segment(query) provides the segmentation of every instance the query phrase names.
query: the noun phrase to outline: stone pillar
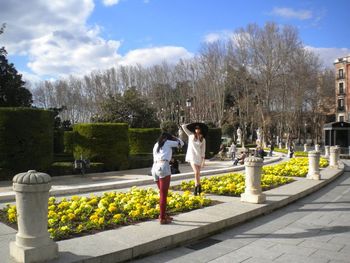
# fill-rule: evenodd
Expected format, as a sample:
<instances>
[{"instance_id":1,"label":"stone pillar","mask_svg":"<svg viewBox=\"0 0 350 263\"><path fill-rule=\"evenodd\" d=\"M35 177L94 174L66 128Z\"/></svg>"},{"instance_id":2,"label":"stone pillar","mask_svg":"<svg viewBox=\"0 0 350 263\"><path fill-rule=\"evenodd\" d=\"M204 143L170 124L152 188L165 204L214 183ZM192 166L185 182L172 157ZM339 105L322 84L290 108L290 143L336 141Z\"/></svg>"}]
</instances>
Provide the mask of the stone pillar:
<instances>
[{"instance_id":1,"label":"stone pillar","mask_svg":"<svg viewBox=\"0 0 350 263\"><path fill-rule=\"evenodd\" d=\"M318 152L320 151L320 145L319 144L315 144L315 151L319 151Z\"/></svg>"},{"instance_id":2,"label":"stone pillar","mask_svg":"<svg viewBox=\"0 0 350 263\"><path fill-rule=\"evenodd\" d=\"M320 180L320 171L319 166L320 156L320 152L318 151L309 151L308 154L309 164L307 178L308 179Z\"/></svg>"},{"instance_id":3,"label":"stone pillar","mask_svg":"<svg viewBox=\"0 0 350 263\"><path fill-rule=\"evenodd\" d=\"M338 156L339 148L335 147L331 146L333 147L330 147L330 151L329 166L332 168L338 168Z\"/></svg>"},{"instance_id":4,"label":"stone pillar","mask_svg":"<svg viewBox=\"0 0 350 263\"><path fill-rule=\"evenodd\" d=\"M35 170L29 170L28 172L17 174L13 179L13 188L16 194L16 203L17 213L18 231L16 235L16 241L10 242L10 256L17 262L44 262L52 259L58 256L58 246L53 240L49 238L48 227L48 202L49 190L51 187L51 178L48 174L36 172Z\"/></svg>"},{"instance_id":5,"label":"stone pillar","mask_svg":"<svg viewBox=\"0 0 350 263\"><path fill-rule=\"evenodd\" d=\"M241 196L241 201L245 202L254 203L264 203L266 199L266 195L262 193L261 186L261 177L263 161L261 158L255 157L249 157L245 159L245 191Z\"/></svg>"},{"instance_id":6,"label":"stone pillar","mask_svg":"<svg viewBox=\"0 0 350 263\"><path fill-rule=\"evenodd\" d=\"M330 155L330 146L325 146L325 156L327 159Z\"/></svg>"},{"instance_id":7,"label":"stone pillar","mask_svg":"<svg viewBox=\"0 0 350 263\"><path fill-rule=\"evenodd\" d=\"M308 151L307 146L307 144L304 144L304 152L307 152Z\"/></svg>"}]
</instances>

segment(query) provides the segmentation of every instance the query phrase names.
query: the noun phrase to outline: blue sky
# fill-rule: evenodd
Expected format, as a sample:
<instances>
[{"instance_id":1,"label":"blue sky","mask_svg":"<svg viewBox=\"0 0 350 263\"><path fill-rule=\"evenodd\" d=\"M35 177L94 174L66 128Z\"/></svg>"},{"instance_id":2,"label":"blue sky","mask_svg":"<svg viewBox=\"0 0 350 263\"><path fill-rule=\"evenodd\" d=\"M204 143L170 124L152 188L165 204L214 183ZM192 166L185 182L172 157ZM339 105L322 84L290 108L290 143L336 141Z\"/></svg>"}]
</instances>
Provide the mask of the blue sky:
<instances>
[{"instance_id":1,"label":"blue sky","mask_svg":"<svg viewBox=\"0 0 350 263\"><path fill-rule=\"evenodd\" d=\"M123 0L53 0L49 1L41 0L0 0L0 23L6 23L7 27L4 34L0 36L0 46L4 45L9 53L9 59L24 76L28 80L56 79L71 74L87 74L94 70L102 70L113 66L138 64L148 66L166 61L173 62L195 56L203 43L228 38L240 27L245 27L250 23L256 23L262 26L269 20L280 25L292 25L296 27L305 46L319 54L325 65L331 66L336 57L350 54L350 41L347 17L350 9L350 1L344 0L333 1L327 0L312 1L252 0L248 1L238 0Z\"/></svg>"}]
</instances>

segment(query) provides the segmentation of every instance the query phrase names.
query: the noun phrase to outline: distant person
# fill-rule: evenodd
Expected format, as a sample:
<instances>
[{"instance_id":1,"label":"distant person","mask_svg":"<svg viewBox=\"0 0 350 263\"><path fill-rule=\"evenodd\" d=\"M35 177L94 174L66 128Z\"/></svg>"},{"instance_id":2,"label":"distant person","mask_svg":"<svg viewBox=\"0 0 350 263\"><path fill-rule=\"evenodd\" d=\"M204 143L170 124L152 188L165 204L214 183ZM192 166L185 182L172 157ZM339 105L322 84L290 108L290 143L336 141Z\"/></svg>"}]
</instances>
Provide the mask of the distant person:
<instances>
[{"instance_id":1,"label":"distant person","mask_svg":"<svg viewBox=\"0 0 350 263\"><path fill-rule=\"evenodd\" d=\"M218 155L222 161L225 157L226 151L226 148L224 144L221 144L220 146Z\"/></svg>"},{"instance_id":2,"label":"distant person","mask_svg":"<svg viewBox=\"0 0 350 263\"><path fill-rule=\"evenodd\" d=\"M236 158L236 154L237 148L234 142L232 142L230 147L229 149L229 153L232 161L234 162L235 158Z\"/></svg>"},{"instance_id":3,"label":"distant person","mask_svg":"<svg viewBox=\"0 0 350 263\"><path fill-rule=\"evenodd\" d=\"M183 141L175 137L168 133L162 133L158 140L155 144L153 148L153 159L152 174L160 192L160 199L159 203L160 207L160 214L159 218L160 224L168 224L172 222L172 218L166 215L166 210L168 190L170 185L171 171L169 162L172 158L172 148L176 148L184 145Z\"/></svg>"},{"instance_id":4,"label":"distant person","mask_svg":"<svg viewBox=\"0 0 350 263\"><path fill-rule=\"evenodd\" d=\"M172 158L169 164L170 164L171 172L171 174L179 174L180 172L179 168L179 164L177 160L177 158L176 160L173 156Z\"/></svg>"},{"instance_id":5,"label":"distant person","mask_svg":"<svg viewBox=\"0 0 350 263\"><path fill-rule=\"evenodd\" d=\"M241 155L237 157L234 162L234 166L235 165L239 164L237 163L244 164L244 161L246 157L247 156L245 152L242 151L240 154Z\"/></svg>"},{"instance_id":6,"label":"distant person","mask_svg":"<svg viewBox=\"0 0 350 263\"><path fill-rule=\"evenodd\" d=\"M274 147L274 143L272 142L271 141L270 148L269 156L273 156Z\"/></svg>"},{"instance_id":7,"label":"distant person","mask_svg":"<svg viewBox=\"0 0 350 263\"><path fill-rule=\"evenodd\" d=\"M195 184L194 195L202 194L201 193L200 172L202 167L204 166L205 160L206 141L201 127L199 125L195 125L193 132L187 127L192 124L182 124L182 128L189 138L188 143L187 151L185 161L189 162L194 172L195 178Z\"/></svg>"},{"instance_id":8,"label":"distant person","mask_svg":"<svg viewBox=\"0 0 350 263\"><path fill-rule=\"evenodd\" d=\"M288 151L289 158L293 158L294 154L294 148L291 144Z\"/></svg>"}]
</instances>

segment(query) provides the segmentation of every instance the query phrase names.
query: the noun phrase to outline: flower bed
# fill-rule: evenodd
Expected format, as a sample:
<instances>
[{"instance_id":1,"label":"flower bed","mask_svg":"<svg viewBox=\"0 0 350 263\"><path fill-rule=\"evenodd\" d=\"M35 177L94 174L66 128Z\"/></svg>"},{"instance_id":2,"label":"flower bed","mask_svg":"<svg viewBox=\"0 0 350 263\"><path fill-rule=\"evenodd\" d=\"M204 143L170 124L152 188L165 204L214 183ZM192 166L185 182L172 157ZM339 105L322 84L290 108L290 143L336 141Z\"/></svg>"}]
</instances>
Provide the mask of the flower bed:
<instances>
[{"instance_id":1,"label":"flower bed","mask_svg":"<svg viewBox=\"0 0 350 263\"><path fill-rule=\"evenodd\" d=\"M64 199L58 203L55 197L50 197L48 207L48 230L52 239L59 240L69 238L102 230L115 228L121 225L125 225L147 220L157 218L159 214L159 198L158 191L151 188L143 189L134 187L126 193L111 192L107 193L100 197L96 196L85 197L73 196L70 200ZM212 201L204 196L194 196L188 192L181 194L169 191L167 211L170 213L177 213L197 209L212 204ZM17 217L15 205L7 205L1 212L3 221L8 224L16 224Z\"/></svg>"},{"instance_id":2,"label":"flower bed","mask_svg":"<svg viewBox=\"0 0 350 263\"><path fill-rule=\"evenodd\" d=\"M262 169L261 185L263 191L264 191L295 181L291 178L287 178L286 176L291 177L306 177L308 170L308 158L293 158L288 161L277 165L265 166ZM245 181L244 174L240 173L232 173L224 175L207 177L201 179L202 191L206 193L233 196L238 196L244 192L245 186ZM194 187L194 181L182 181L181 185L173 187L174 190L191 191ZM328 166L328 161L322 157L320 160L320 167L324 167Z\"/></svg>"},{"instance_id":3,"label":"flower bed","mask_svg":"<svg viewBox=\"0 0 350 263\"><path fill-rule=\"evenodd\" d=\"M206 193L221 195L234 196L240 196L244 192L245 188L245 176L241 173L232 173L219 176L214 176L203 178L201 180L202 191ZM274 175L268 174L263 174L261 180L262 191L265 191L279 186L294 181L293 179ZM181 185L173 187L174 189L179 190L186 191L194 189L194 181L182 181Z\"/></svg>"},{"instance_id":4,"label":"flower bed","mask_svg":"<svg viewBox=\"0 0 350 263\"><path fill-rule=\"evenodd\" d=\"M308 171L308 158L293 158L288 161L276 165L266 166L263 167L263 173L268 174L283 176L298 177L304 177L307 175ZM327 166L328 166L328 162L325 158L320 158L320 167L323 168Z\"/></svg>"}]
</instances>

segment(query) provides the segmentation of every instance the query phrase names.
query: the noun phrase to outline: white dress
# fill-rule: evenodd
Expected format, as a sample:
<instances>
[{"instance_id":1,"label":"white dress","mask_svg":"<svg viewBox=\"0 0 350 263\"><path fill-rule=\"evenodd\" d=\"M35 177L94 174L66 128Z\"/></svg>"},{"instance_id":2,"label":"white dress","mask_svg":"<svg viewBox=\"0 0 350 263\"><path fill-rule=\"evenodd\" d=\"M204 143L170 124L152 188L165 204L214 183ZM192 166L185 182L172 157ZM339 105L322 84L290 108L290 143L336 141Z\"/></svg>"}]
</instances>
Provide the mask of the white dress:
<instances>
[{"instance_id":1,"label":"white dress","mask_svg":"<svg viewBox=\"0 0 350 263\"><path fill-rule=\"evenodd\" d=\"M203 138L202 142L199 140L195 140L195 136L192 132L187 129L185 125L182 125L182 127L185 132L188 136L189 138L188 142L188 146L185 161L188 162L201 166L205 157L205 153L206 143L205 139Z\"/></svg>"}]
</instances>

